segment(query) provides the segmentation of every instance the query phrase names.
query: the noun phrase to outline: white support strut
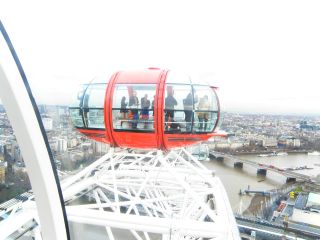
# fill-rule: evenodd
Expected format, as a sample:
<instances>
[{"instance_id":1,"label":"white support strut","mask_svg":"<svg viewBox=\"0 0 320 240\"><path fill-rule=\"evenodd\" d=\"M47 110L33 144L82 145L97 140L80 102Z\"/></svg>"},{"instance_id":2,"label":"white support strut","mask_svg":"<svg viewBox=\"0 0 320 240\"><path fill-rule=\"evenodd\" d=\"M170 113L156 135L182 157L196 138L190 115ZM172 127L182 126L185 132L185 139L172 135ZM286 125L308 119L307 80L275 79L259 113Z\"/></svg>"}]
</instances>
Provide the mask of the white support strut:
<instances>
[{"instance_id":1,"label":"white support strut","mask_svg":"<svg viewBox=\"0 0 320 240\"><path fill-rule=\"evenodd\" d=\"M65 189L67 199L73 199L78 191L88 190L87 196L92 196L95 201L81 204L75 204L71 201L67 209L69 221L80 224L98 225L106 227L109 238L117 238L111 233L111 228L128 230L128 234L132 234L131 238L138 239L153 239L154 234L161 234L163 239L191 239L200 238L225 239L240 239L235 221L230 206L227 201L223 186L217 177L184 149L165 153L152 151L141 154L129 153L124 150L107 154L103 161L97 160L100 164L93 167L89 166L82 170L88 173L87 168L95 174L84 174L78 173L78 179L73 178L73 184L69 184Z\"/></svg>"},{"instance_id":2,"label":"white support strut","mask_svg":"<svg viewBox=\"0 0 320 240\"><path fill-rule=\"evenodd\" d=\"M4 37L4 29L1 22L0 43L0 92L1 100L5 107L11 124L13 128L27 168L29 177L33 191L36 197L36 203L41 224L42 238L52 240L60 239L62 240L67 239L67 232L55 177L53 173L49 155L32 103L19 71L17 67L16 63Z\"/></svg>"},{"instance_id":3,"label":"white support strut","mask_svg":"<svg viewBox=\"0 0 320 240\"><path fill-rule=\"evenodd\" d=\"M236 240L240 239L236 223L224 189L220 181L211 171L207 169L191 155L183 149L166 153L151 151L144 154L129 153L125 150L116 151L112 150L108 153L75 175L62 181L68 219L72 226L101 226L105 229L104 233L108 239L134 239L141 240L164 239L207 239ZM90 230L85 232L90 235Z\"/></svg>"}]
</instances>

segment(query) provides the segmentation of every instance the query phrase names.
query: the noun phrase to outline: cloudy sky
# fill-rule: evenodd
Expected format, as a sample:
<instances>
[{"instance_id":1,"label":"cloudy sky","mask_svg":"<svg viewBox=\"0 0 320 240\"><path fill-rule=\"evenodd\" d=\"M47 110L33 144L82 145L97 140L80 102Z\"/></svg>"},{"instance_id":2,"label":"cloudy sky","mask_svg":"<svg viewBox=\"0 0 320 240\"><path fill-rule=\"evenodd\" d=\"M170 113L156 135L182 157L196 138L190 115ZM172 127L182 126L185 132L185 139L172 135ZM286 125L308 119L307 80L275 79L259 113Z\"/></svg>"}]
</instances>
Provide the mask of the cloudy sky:
<instances>
[{"instance_id":1,"label":"cloudy sky","mask_svg":"<svg viewBox=\"0 0 320 240\"><path fill-rule=\"evenodd\" d=\"M0 17L8 32L19 56L39 103L69 103L79 83L87 82L99 75L109 76L113 71L131 69L143 69L149 67L159 67L179 70L207 80L219 87L219 95L225 111L235 111L261 113L320 114L320 1L260 1L256 0L248 1L139 1L54 1L50 4L37 1L17 1L14 0L0 3Z\"/></svg>"}]
</instances>

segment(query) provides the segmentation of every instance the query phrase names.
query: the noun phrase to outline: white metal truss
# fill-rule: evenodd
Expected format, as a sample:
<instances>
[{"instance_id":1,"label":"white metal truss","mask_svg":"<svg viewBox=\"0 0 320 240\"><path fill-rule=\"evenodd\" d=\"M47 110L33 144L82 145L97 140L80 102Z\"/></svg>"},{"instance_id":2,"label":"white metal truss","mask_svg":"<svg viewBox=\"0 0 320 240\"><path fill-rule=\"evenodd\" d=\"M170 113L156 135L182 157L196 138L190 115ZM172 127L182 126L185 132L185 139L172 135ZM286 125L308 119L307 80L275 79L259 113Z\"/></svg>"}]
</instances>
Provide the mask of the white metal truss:
<instances>
[{"instance_id":1,"label":"white metal truss","mask_svg":"<svg viewBox=\"0 0 320 240\"><path fill-rule=\"evenodd\" d=\"M116 151L112 148L110 152L76 174L62 181L63 194L65 199L68 219L76 228L84 225L105 227L106 239L135 239L139 240L160 239L164 240L171 239L240 239L236 223L225 191L219 179L215 176L214 172L206 168L185 149L181 149L168 152L154 151L138 153L125 150ZM123 233L119 235L119 230Z\"/></svg>"},{"instance_id":2,"label":"white metal truss","mask_svg":"<svg viewBox=\"0 0 320 240\"><path fill-rule=\"evenodd\" d=\"M67 213L69 221L84 224L100 225L106 227L106 233L110 239L115 239L112 228L129 230L133 237L127 239L134 238L138 240L143 239L152 239L153 234L161 235L163 239L239 239L237 227L224 188L219 179L215 176L213 171L207 169L184 148L166 153L159 151L152 151L145 153L128 152L123 150L118 152L112 151L82 171L62 183L65 201L68 202ZM86 195L92 200L88 203L74 205L72 201L82 195Z\"/></svg>"}]
</instances>

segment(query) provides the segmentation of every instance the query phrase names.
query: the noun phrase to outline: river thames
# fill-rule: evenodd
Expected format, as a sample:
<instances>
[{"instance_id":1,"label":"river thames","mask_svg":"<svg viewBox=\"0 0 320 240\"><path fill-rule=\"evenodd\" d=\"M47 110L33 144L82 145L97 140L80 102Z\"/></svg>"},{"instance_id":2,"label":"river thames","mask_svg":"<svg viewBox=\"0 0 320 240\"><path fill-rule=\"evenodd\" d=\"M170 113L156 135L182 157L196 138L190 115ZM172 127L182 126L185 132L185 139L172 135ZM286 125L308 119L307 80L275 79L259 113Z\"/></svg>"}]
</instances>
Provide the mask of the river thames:
<instances>
[{"instance_id":1,"label":"river thames","mask_svg":"<svg viewBox=\"0 0 320 240\"><path fill-rule=\"evenodd\" d=\"M240 196L238 191L247 189L249 185L251 190L268 190L281 187L286 181L286 177L274 172L268 171L265 178L256 174L257 169L251 166L244 165L242 170L233 168L233 161L225 158L222 163L216 160L205 161L201 162L209 169L215 170L216 174L221 180L229 197L230 203L233 211L237 213L242 212L249 206L252 198L251 196ZM236 156L242 159L253 161L281 168L292 168L306 166L314 169L297 170L296 172L315 177L320 173L320 156L313 156L302 153L290 153L285 156L259 157L253 154L242 155Z\"/></svg>"}]
</instances>

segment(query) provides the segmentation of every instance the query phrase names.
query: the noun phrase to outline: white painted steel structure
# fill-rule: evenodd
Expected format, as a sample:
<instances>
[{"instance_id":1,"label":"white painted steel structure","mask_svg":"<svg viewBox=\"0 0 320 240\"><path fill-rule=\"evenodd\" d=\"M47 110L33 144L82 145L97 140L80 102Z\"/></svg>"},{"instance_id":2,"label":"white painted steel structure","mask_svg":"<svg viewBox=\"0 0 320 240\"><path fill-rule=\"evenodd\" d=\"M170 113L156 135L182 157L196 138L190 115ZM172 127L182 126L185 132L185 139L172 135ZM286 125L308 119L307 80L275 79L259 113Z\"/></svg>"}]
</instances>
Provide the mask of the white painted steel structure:
<instances>
[{"instance_id":1,"label":"white painted steel structure","mask_svg":"<svg viewBox=\"0 0 320 240\"><path fill-rule=\"evenodd\" d=\"M70 202L79 192L87 192L96 203L66 207L69 221L87 224L95 224L105 226L110 240L113 236L111 228L129 229L136 239L140 239L139 235L144 235L146 239L150 239L149 233L161 234L164 239L192 239L196 238L231 239L238 239L238 229L225 191L219 179L215 177L213 172L207 169L188 152L184 148L164 154L160 151L152 151L142 154L124 151L116 152L111 152L100 159L95 163L62 184L65 200Z\"/></svg>"},{"instance_id":2,"label":"white painted steel structure","mask_svg":"<svg viewBox=\"0 0 320 240\"><path fill-rule=\"evenodd\" d=\"M68 178L61 183L67 208L68 221L79 225L86 224L105 227L105 233L109 239L119 239L112 229L128 230L129 236L123 239L164 239L219 239L223 240L230 239L240 239L237 226L225 191L219 179L215 176L213 171L207 169L185 149L176 150L165 154L160 151L153 151L142 153L129 152L125 150L115 151L111 148L111 151L75 175ZM80 196L85 199L92 199L87 204L75 204Z\"/></svg>"}]
</instances>

